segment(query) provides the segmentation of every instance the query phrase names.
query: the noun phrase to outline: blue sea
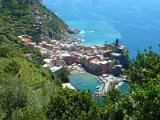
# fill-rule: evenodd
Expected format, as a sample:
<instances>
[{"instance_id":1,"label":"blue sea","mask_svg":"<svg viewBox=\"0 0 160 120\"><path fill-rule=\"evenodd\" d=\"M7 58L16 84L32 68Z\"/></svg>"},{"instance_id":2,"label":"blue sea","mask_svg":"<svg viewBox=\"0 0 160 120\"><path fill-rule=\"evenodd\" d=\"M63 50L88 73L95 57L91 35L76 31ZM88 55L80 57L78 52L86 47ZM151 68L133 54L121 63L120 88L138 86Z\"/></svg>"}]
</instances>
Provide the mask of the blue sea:
<instances>
[{"instance_id":1,"label":"blue sea","mask_svg":"<svg viewBox=\"0 0 160 120\"><path fill-rule=\"evenodd\" d=\"M149 48L151 45L154 51L158 52L158 45L160 42L160 0L43 0L43 4L48 8L55 12L58 16L64 20L70 27L78 29L83 30L83 33L77 37L85 39L84 45L95 45L104 44L106 40L108 44L109 43L113 43L118 37L123 45L124 44L129 50L130 54L130 58L134 58L137 54L137 50L143 51L144 48Z\"/></svg>"}]
</instances>

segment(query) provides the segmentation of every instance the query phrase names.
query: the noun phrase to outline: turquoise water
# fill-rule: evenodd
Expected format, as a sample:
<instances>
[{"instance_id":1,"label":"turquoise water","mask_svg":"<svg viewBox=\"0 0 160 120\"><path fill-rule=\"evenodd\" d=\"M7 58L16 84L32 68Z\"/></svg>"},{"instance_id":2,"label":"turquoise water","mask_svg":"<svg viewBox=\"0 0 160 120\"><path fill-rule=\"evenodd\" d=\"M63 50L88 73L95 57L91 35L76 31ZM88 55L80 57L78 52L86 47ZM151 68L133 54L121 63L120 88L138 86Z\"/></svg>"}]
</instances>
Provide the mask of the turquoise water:
<instances>
[{"instance_id":1,"label":"turquoise water","mask_svg":"<svg viewBox=\"0 0 160 120\"><path fill-rule=\"evenodd\" d=\"M69 25L74 28L80 29L86 32L80 36L86 40L83 44L90 45L102 44L106 41L111 44L117 38L119 38L123 44L129 48L131 58L135 57L137 53L137 50L142 50L151 46L158 52L158 45L160 42L160 9L159 4L160 6L160 0L44 0L43 3L46 7L52 10L59 16Z\"/></svg>"},{"instance_id":2,"label":"turquoise water","mask_svg":"<svg viewBox=\"0 0 160 120\"><path fill-rule=\"evenodd\" d=\"M70 76L69 77L71 84L77 89L83 90L87 89L85 90L90 90L91 94L92 93L96 91L96 86L100 85L99 81L100 83L100 81L97 80L94 75L87 73L82 73L80 74L73 74Z\"/></svg>"},{"instance_id":3,"label":"turquoise water","mask_svg":"<svg viewBox=\"0 0 160 120\"><path fill-rule=\"evenodd\" d=\"M91 93L93 93L97 90L96 87L100 85L101 85L101 81L99 80L93 75L89 73L81 73L79 74L71 74L69 77L71 83L76 89L83 90L90 90ZM119 87L119 90L123 93L127 93L129 86L129 84L125 82Z\"/></svg>"}]
</instances>

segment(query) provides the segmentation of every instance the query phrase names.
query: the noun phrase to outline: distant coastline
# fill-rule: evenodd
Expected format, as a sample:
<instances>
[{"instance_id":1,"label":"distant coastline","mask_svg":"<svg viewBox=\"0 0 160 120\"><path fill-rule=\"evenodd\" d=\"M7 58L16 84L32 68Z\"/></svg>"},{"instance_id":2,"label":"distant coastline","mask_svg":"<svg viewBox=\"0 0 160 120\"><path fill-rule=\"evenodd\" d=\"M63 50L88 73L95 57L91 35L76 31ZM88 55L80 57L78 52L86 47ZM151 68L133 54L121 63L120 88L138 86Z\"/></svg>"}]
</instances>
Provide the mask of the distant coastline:
<instances>
[{"instance_id":1,"label":"distant coastline","mask_svg":"<svg viewBox=\"0 0 160 120\"><path fill-rule=\"evenodd\" d=\"M71 0L66 0L62 2L58 0L57 0L53 3L46 3L51 1L45 0L43 3L46 7L60 14L61 18L70 26L78 29L86 31L84 32L86 33L79 37L85 39L85 40L86 41L81 44L87 45L91 45L104 44L106 40L109 43L113 43L113 41L117 38L121 39L121 43L125 45L129 50L129 55L131 59L135 57L137 53L137 50L140 50L142 53L145 48L149 48L151 45L153 48L153 50L158 52L159 48L158 47L160 35L157 31L160 31L159 22L160 14L157 14L160 12L150 12L155 10L155 9L159 11L160 10L158 6L153 2L153 4L149 4L146 2L144 6L144 2L136 0L137 2L132 3L131 1L126 1L126 4L123 4L122 6L118 4L114 4L116 0L110 1L112 2L104 1L99 1L97 5L93 0L82 1L78 0L75 1ZM93 33L89 32L93 30L97 32ZM64 9L59 9L62 8ZM115 8L117 9L112 9ZM132 13L134 14L129 14Z\"/></svg>"},{"instance_id":2,"label":"distant coastline","mask_svg":"<svg viewBox=\"0 0 160 120\"><path fill-rule=\"evenodd\" d=\"M104 45L90 46L86 46L81 44L82 41L83 40L71 35L81 34L82 32L83 31L77 29L69 28L68 33L71 34L67 37L61 39L60 41L54 40L48 37L42 38L41 37L41 42L37 45L32 46L38 48L39 48L41 52L42 55L47 56L48 56L44 61L46 64L43 65L43 67L47 67L54 73L58 72L62 67L70 67L70 65L75 64L80 64L81 66L84 70L78 72L88 72L93 74L97 76L98 77L104 74L111 74L117 76L122 75L123 73L123 68L126 68L128 63L128 51L126 47L120 44L118 39L115 40L117 41L113 44L109 44L105 43ZM98 92L99 96L103 96L105 92L109 89L109 86L108 81L106 81L104 77L100 77L100 81L101 80L103 84L100 86L103 86L101 92L100 91ZM23 37L27 38L27 36L20 36L23 42ZM115 76L115 80L116 82L116 78Z\"/></svg>"}]
</instances>

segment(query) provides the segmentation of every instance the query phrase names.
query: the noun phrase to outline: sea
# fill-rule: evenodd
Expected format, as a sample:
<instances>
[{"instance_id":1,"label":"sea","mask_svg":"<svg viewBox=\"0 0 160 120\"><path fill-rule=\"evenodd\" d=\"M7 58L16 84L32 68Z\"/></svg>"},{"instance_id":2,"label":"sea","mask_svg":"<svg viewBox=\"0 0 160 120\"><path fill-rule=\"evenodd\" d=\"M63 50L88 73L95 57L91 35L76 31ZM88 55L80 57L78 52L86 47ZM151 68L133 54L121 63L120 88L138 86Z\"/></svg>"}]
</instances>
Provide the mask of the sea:
<instances>
[{"instance_id":1,"label":"sea","mask_svg":"<svg viewBox=\"0 0 160 120\"><path fill-rule=\"evenodd\" d=\"M77 36L86 40L81 44L88 45L98 45L106 43L114 43L116 38L120 39L121 44L125 45L129 50L129 55L132 60L136 55L138 50L142 52L151 46L155 52L159 52L158 44L160 44L160 0L43 0L43 4L49 9L51 10L62 19L71 27L73 28L82 30L81 35Z\"/></svg>"},{"instance_id":2,"label":"sea","mask_svg":"<svg viewBox=\"0 0 160 120\"><path fill-rule=\"evenodd\" d=\"M84 39L83 45L89 46L90 45L100 45L106 43L114 43L116 38L120 39L120 43L126 46L129 51L129 56L131 60L136 57L138 51L144 52L143 51L151 46L154 51L159 53L158 43L160 45L160 0L43 0L43 5L44 5L62 19L72 28L78 29L82 31L77 37ZM97 84L93 78L91 83L87 81L82 83L79 88L86 88L86 82L91 91L94 91ZM92 78L89 74L85 77L81 77L84 75L76 76L74 75L70 77L73 85L77 83L80 78L86 78L89 76ZM126 86L124 85L122 89L125 90ZM94 89L90 88L91 85Z\"/></svg>"}]
</instances>

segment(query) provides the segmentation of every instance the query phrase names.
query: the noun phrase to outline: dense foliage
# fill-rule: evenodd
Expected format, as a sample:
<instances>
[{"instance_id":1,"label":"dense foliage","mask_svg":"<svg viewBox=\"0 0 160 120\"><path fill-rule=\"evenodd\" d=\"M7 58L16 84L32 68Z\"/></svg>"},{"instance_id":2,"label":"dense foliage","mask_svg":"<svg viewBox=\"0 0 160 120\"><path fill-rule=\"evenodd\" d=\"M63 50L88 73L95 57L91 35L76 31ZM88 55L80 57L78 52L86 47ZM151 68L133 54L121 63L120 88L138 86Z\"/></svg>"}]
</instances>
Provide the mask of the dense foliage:
<instances>
[{"instance_id":1,"label":"dense foliage","mask_svg":"<svg viewBox=\"0 0 160 120\"><path fill-rule=\"evenodd\" d=\"M41 67L43 56L41 56L39 50L35 49L31 49L26 46L18 39L18 35L24 34L39 36L39 34L52 29L54 33L58 33L53 37L64 35L65 28L61 31L63 24L60 25L55 23L61 23L63 22L53 15L43 7L40 4L37 0L0 0L0 119L5 120L53 120L145 120L158 120L160 117L160 56L158 53L154 53L151 49L142 53L138 53L137 58L131 61L129 68L126 72L127 77L130 82L130 90L126 95L113 88L109 90L105 97L105 100L99 104L88 92L84 91L82 92L61 88L59 79L52 74L48 70ZM44 25L40 30L35 30L32 25L35 23L35 16L32 15L32 11L35 6L39 10L55 20L51 26ZM58 76L63 82L67 82L69 73L66 69L62 68ZM33 59L27 59L31 55ZM38 40L35 36L34 40Z\"/></svg>"},{"instance_id":2,"label":"dense foliage","mask_svg":"<svg viewBox=\"0 0 160 120\"><path fill-rule=\"evenodd\" d=\"M106 98L106 104L107 102L110 110L110 115L111 119L116 119L143 120L158 120L160 116L160 65L160 56L158 53L154 53L151 49L149 51L145 50L143 54L138 52L138 54L136 58L130 62L130 66L128 70L126 70L127 79L130 81L130 89L128 93L129 94L124 94L124 95L115 90L111 90L107 93Z\"/></svg>"},{"instance_id":3,"label":"dense foliage","mask_svg":"<svg viewBox=\"0 0 160 120\"><path fill-rule=\"evenodd\" d=\"M96 101L91 99L91 96L88 95L88 92L82 92L78 93L71 90L66 89L59 92L58 93L56 96L52 97L52 99L48 106L48 108L46 112L47 117L50 119L67 120L76 120L74 119L83 120L98 120L106 117L101 113L103 113L100 108L100 107Z\"/></svg>"},{"instance_id":4,"label":"dense foliage","mask_svg":"<svg viewBox=\"0 0 160 120\"><path fill-rule=\"evenodd\" d=\"M63 66L57 74L57 78L58 76L62 81L64 83L68 83L69 82L69 78L67 77L70 75L70 71L66 68L64 67Z\"/></svg>"},{"instance_id":5,"label":"dense foliage","mask_svg":"<svg viewBox=\"0 0 160 120\"><path fill-rule=\"evenodd\" d=\"M42 106L47 106L50 100L49 96L54 93L55 90L62 89L59 85L59 80L54 78L51 72L41 67L42 62L43 58L40 53L38 49L30 49L20 41L17 36L23 34L27 34L31 35L34 40L36 41L40 40L34 36L39 36L43 32L37 31L36 32L32 25L36 23L35 18L32 14L32 10L36 7L37 9L41 10L46 13L50 17L56 19L52 21L62 24L60 27L55 29L56 31L54 31L56 36L51 37L58 37L60 33L57 33L58 29L63 26L65 26L62 21L49 11L40 5L40 3L35 0L0 0L0 119L16 119L14 120L20 119L24 120L24 119L28 120L41 119L45 118L45 113L43 113L45 107ZM47 23L41 26L45 28L47 27ZM32 56L32 60L28 59L28 56ZM52 26L54 25L49 25Z\"/></svg>"},{"instance_id":6,"label":"dense foliage","mask_svg":"<svg viewBox=\"0 0 160 120\"><path fill-rule=\"evenodd\" d=\"M128 71L126 72L128 77L128 81L129 80L133 83L138 84L143 86L143 85L147 84L150 80L151 79L153 79L153 81L159 77L160 71L160 55L156 53L153 52L151 47L149 51L145 50L144 49L144 53L142 53L138 52L138 54L136 58L135 60L134 58L134 60L130 62L130 67Z\"/></svg>"}]
</instances>

